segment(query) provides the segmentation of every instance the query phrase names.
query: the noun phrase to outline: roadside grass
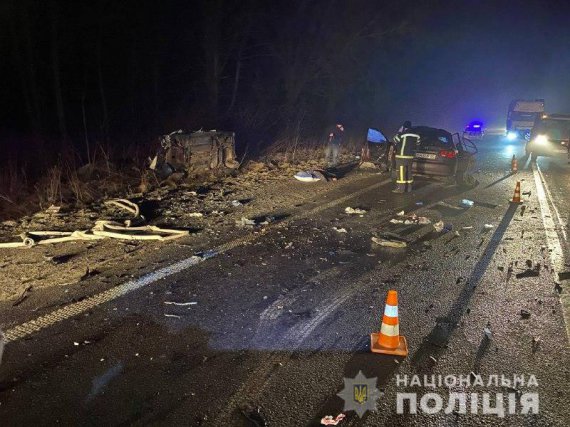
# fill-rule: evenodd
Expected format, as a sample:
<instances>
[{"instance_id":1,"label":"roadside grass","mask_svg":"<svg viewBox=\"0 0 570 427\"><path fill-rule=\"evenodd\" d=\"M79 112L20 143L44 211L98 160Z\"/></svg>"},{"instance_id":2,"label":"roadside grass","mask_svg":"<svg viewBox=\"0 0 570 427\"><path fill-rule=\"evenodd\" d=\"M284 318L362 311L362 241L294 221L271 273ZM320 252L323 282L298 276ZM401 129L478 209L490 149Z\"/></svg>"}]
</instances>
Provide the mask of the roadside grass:
<instances>
[{"instance_id":1,"label":"roadside grass","mask_svg":"<svg viewBox=\"0 0 570 427\"><path fill-rule=\"evenodd\" d=\"M52 205L61 206L83 206L105 198L124 196L131 194L143 194L160 186L173 186L182 182L190 184L221 179L227 173L214 171L201 175L182 174L175 178L161 181L154 172L148 169L148 155L158 148L150 144L132 144L128 146L104 146L99 143L87 157L90 161L86 162L72 149L62 150L66 155L56 160L42 171L35 169L37 178L33 180L28 177L28 165L18 166L18 161L7 161L7 167L0 169L0 220L15 219L47 208ZM326 140L322 138L305 138L297 133L292 136L278 139L258 154L249 154L247 148L240 162L240 170L246 167L251 160L268 164L317 165L325 167L325 154ZM362 142L355 138L348 137L342 144L340 156L341 161L345 161L360 153Z\"/></svg>"}]
</instances>

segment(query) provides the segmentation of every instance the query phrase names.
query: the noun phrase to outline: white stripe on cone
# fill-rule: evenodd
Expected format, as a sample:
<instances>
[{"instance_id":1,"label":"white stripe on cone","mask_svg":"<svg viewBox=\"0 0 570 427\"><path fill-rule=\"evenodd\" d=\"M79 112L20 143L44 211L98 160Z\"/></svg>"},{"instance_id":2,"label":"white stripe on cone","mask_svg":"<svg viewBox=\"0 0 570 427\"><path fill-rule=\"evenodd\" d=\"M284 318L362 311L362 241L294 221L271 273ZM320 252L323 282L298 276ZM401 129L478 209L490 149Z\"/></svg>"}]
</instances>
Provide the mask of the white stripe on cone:
<instances>
[{"instance_id":1,"label":"white stripe on cone","mask_svg":"<svg viewBox=\"0 0 570 427\"><path fill-rule=\"evenodd\" d=\"M385 306L384 315L390 317L398 317L398 306L394 306L386 304Z\"/></svg>"},{"instance_id":2,"label":"white stripe on cone","mask_svg":"<svg viewBox=\"0 0 570 427\"><path fill-rule=\"evenodd\" d=\"M382 323L380 333L387 336L398 336L399 334L399 325L388 325L384 323Z\"/></svg>"}]
</instances>

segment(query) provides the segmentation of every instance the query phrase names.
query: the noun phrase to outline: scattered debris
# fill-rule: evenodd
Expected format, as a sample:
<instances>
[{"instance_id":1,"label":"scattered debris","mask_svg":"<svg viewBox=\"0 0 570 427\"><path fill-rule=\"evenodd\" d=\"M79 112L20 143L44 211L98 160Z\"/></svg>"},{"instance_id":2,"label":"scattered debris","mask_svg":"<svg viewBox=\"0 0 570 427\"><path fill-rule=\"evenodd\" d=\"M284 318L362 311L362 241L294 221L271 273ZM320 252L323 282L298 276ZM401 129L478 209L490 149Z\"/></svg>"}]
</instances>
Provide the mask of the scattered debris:
<instances>
[{"instance_id":1,"label":"scattered debris","mask_svg":"<svg viewBox=\"0 0 570 427\"><path fill-rule=\"evenodd\" d=\"M532 344L531 342L532 348L532 352L535 353L538 349L541 342L541 341L540 337L533 337L532 340Z\"/></svg>"},{"instance_id":2,"label":"scattered debris","mask_svg":"<svg viewBox=\"0 0 570 427\"><path fill-rule=\"evenodd\" d=\"M185 306L197 305L199 303L195 302L187 302L183 303L170 301L165 301L164 304L168 305Z\"/></svg>"},{"instance_id":3,"label":"scattered debris","mask_svg":"<svg viewBox=\"0 0 570 427\"><path fill-rule=\"evenodd\" d=\"M125 226L131 226L133 221L137 220L140 222L144 222L145 220L144 216L141 216L139 207L137 204L126 199L114 199L110 200L104 201L104 205L108 205L116 206L133 214L133 218L125 221Z\"/></svg>"},{"instance_id":4,"label":"scattered debris","mask_svg":"<svg viewBox=\"0 0 570 427\"><path fill-rule=\"evenodd\" d=\"M314 182L321 181L322 177L316 174L315 171L301 171L294 175L294 178L302 182Z\"/></svg>"},{"instance_id":5,"label":"scattered debris","mask_svg":"<svg viewBox=\"0 0 570 427\"><path fill-rule=\"evenodd\" d=\"M165 241L175 239L189 235L189 232L185 230L166 229L151 225L136 227L124 227L113 222L109 221L96 221L95 225L91 230L92 233L99 238L104 237L129 240L154 240Z\"/></svg>"},{"instance_id":6,"label":"scattered debris","mask_svg":"<svg viewBox=\"0 0 570 427\"><path fill-rule=\"evenodd\" d=\"M243 202L242 204L241 202L237 200L234 200L231 202L232 206L237 207L243 206Z\"/></svg>"},{"instance_id":7,"label":"scattered debris","mask_svg":"<svg viewBox=\"0 0 570 427\"><path fill-rule=\"evenodd\" d=\"M474 202L468 199L462 199L460 205L465 208L469 208L473 207L474 203Z\"/></svg>"},{"instance_id":8,"label":"scattered debris","mask_svg":"<svg viewBox=\"0 0 570 427\"><path fill-rule=\"evenodd\" d=\"M59 213L61 208L60 206L50 205L45 211L47 214L54 215Z\"/></svg>"},{"instance_id":9,"label":"scattered debris","mask_svg":"<svg viewBox=\"0 0 570 427\"><path fill-rule=\"evenodd\" d=\"M407 242L405 241L394 238L380 237L372 237L371 239L372 241L380 246L396 248L403 248L407 247Z\"/></svg>"},{"instance_id":10,"label":"scattered debris","mask_svg":"<svg viewBox=\"0 0 570 427\"><path fill-rule=\"evenodd\" d=\"M275 217L271 216L267 216L269 217L265 217L265 219L263 221L259 222L259 225L264 225L264 226L268 225L273 222L275 221Z\"/></svg>"},{"instance_id":11,"label":"scattered debris","mask_svg":"<svg viewBox=\"0 0 570 427\"><path fill-rule=\"evenodd\" d=\"M531 315L531 313L529 311L522 309L521 308L520 315L523 319L528 319Z\"/></svg>"},{"instance_id":12,"label":"scattered debris","mask_svg":"<svg viewBox=\"0 0 570 427\"><path fill-rule=\"evenodd\" d=\"M202 218L204 216L203 213L197 212L192 212L186 215L190 216L188 217Z\"/></svg>"},{"instance_id":13,"label":"scattered debris","mask_svg":"<svg viewBox=\"0 0 570 427\"><path fill-rule=\"evenodd\" d=\"M351 215L363 215L367 213L367 211L363 209L359 208L346 207L345 209L345 213Z\"/></svg>"},{"instance_id":14,"label":"scattered debris","mask_svg":"<svg viewBox=\"0 0 570 427\"><path fill-rule=\"evenodd\" d=\"M515 278L516 277L518 279L532 277L538 277L540 274L538 270L536 269L526 269L526 270L520 273L516 274Z\"/></svg>"},{"instance_id":15,"label":"scattered debris","mask_svg":"<svg viewBox=\"0 0 570 427\"><path fill-rule=\"evenodd\" d=\"M334 230L338 232L339 233L347 233L347 230L345 228L341 228L334 226L333 229Z\"/></svg>"},{"instance_id":16,"label":"scattered debris","mask_svg":"<svg viewBox=\"0 0 570 427\"><path fill-rule=\"evenodd\" d=\"M322 424L320 425L338 425L346 416L345 414L341 413L334 418L330 415L328 415L322 418L320 423Z\"/></svg>"},{"instance_id":17,"label":"scattered debris","mask_svg":"<svg viewBox=\"0 0 570 427\"><path fill-rule=\"evenodd\" d=\"M165 313L164 316L167 317L175 318L180 319L181 317L180 315L170 314Z\"/></svg>"},{"instance_id":18,"label":"scattered debris","mask_svg":"<svg viewBox=\"0 0 570 427\"><path fill-rule=\"evenodd\" d=\"M562 272L558 273L558 276L559 280L569 280L570 278L570 271L566 271L568 272Z\"/></svg>"},{"instance_id":19,"label":"scattered debris","mask_svg":"<svg viewBox=\"0 0 570 427\"><path fill-rule=\"evenodd\" d=\"M424 202L422 201L419 201L415 202L415 205L418 206L423 206L424 204Z\"/></svg>"},{"instance_id":20,"label":"scattered debris","mask_svg":"<svg viewBox=\"0 0 570 427\"><path fill-rule=\"evenodd\" d=\"M316 170L311 170L301 171L294 175L294 178L298 180L303 182L332 181L336 181L338 177L326 171L318 169L314 169Z\"/></svg>"},{"instance_id":21,"label":"scattered debris","mask_svg":"<svg viewBox=\"0 0 570 427\"><path fill-rule=\"evenodd\" d=\"M7 248L32 247L38 245L51 244L82 240L95 240L109 238L128 240L156 240L163 241L175 239L189 235L189 232L185 230L179 230L167 229L149 225L133 227L131 225L134 220L144 221L144 217L140 215L140 213L138 205L125 199L115 199L104 202L104 204L117 206L132 213L135 217L130 220L126 220L124 226L112 221L104 220L96 220L94 225L90 230L62 231L28 231L20 235L22 242L16 242L0 243L0 248Z\"/></svg>"},{"instance_id":22,"label":"scattered debris","mask_svg":"<svg viewBox=\"0 0 570 427\"><path fill-rule=\"evenodd\" d=\"M486 338L490 340L494 337L493 336L492 332L490 328L490 323L488 323L486 327L485 327L483 331L485 335Z\"/></svg>"},{"instance_id":23,"label":"scattered debris","mask_svg":"<svg viewBox=\"0 0 570 427\"><path fill-rule=\"evenodd\" d=\"M438 223L433 224L433 226L436 232L440 233L443 232L448 232L452 230L453 229L453 225L448 223L444 223L443 221L436 222Z\"/></svg>"},{"instance_id":24,"label":"scattered debris","mask_svg":"<svg viewBox=\"0 0 570 427\"><path fill-rule=\"evenodd\" d=\"M361 169L376 169L377 167L373 162L365 161L359 164L361 165L357 166Z\"/></svg>"},{"instance_id":25,"label":"scattered debris","mask_svg":"<svg viewBox=\"0 0 570 427\"><path fill-rule=\"evenodd\" d=\"M558 294L562 293L563 288L562 287L559 283L556 282L555 285L554 290L555 288L555 290Z\"/></svg>"},{"instance_id":26,"label":"scattered debris","mask_svg":"<svg viewBox=\"0 0 570 427\"><path fill-rule=\"evenodd\" d=\"M12 306L17 306L21 304L22 302L28 298L30 292L32 291L33 287L30 285L25 288L20 295L12 304Z\"/></svg>"},{"instance_id":27,"label":"scattered debris","mask_svg":"<svg viewBox=\"0 0 570 427\"><path fill-rule=\"evenodd\" d=\"M256 222L253 220L249 219L245 217L243 217L239 220L236 220L236 225L242 227L252 227L256 225Z\"/></svg>"},{"instance_id":28,"label":"scattered debris","mask_svg":"<svg viewBox=\"0 0 570 427\"><path fill-rule=\"evenodd\" d=\"M484 226L484 230L490 230L494 228L494 225L490 224L485 224Z\"/></svg>"},{"instance_id":29,"label":"scattered debris","mask_svg":"<svg viewBox=\"0 0 570 427\"><path fill-rule=\"evenodd\" d=\"M462 227L462 230L471 230L475 227L471 226L466 226Z\"/></svg>"},{"instance_id":30,"label":"scattered debris","mask_svg":"<svg viewBox=\"0 0 570 427\"><path fill-rule=\"evenodd\" d=\"M401 211L401 212L397 214L400 218L392 218L389 222L393 224L402 224L409 225L414 224L423 225L430 224L431 220L426 217L417 216L416 214L413 214L405 216L403 213L405 211Z\"/></svg>"},{"instance_id":31,"label":"scattered debris","mask_svg":"<svg viewBox=\"0 0 570 427\"><path fill-rule=\"evenodd\" d=\"M522 195L525 196L531 196L532 192L529 190L530 191L526 191L522 192Z\"/></svg>"}]
</instances>

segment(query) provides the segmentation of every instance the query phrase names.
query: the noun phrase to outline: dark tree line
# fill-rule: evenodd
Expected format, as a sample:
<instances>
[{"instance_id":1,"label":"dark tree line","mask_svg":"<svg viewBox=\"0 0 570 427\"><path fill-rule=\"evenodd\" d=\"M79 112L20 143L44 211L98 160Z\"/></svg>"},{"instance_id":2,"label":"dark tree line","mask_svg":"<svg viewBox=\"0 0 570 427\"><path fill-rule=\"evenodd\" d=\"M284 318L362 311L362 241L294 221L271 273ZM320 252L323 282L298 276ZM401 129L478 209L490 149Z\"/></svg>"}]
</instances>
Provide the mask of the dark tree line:
<instances>
[{"instance_id":1,"label":"dark tree line","mask_svg":"<svg viewBox=\"0 0 570 427\"><path fill-rule=\"evenodd\" d=\"M113 1L13 0L0 5L2 110L0 134L3 146L19 158L48 162L71 150L85 161L98 145L111 149L144 144L162 133L177 129L224 128L237 130L241 143L268 144L276 138L299 132L309 135L321 132L323 127L337 119L363 123L375 117L385 95L379 75L410 30L418 8L407 8L404 2L391 2L327 0L269 1L246 0L148 1L135 0Z\"/></svg>"}]
</instances>

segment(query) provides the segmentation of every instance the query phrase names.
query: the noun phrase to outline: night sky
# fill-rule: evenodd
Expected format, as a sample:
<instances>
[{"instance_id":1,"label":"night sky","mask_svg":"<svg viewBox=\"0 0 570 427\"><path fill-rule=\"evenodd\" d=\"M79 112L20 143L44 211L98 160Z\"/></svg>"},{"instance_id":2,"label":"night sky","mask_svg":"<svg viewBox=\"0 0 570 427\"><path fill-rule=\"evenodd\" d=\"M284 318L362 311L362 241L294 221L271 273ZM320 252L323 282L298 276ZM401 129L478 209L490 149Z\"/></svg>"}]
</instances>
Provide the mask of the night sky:
<instances>
[{"instance_id":1,"label":"night sky","mask_svg":"<svg viewBox=\"0 0 570 427\"><path fill-rule=\"evenodd\" d=\"M392 133L403 120L459 131L470 119L481 119L491 126L504 126L508 102L515 98L545 98L548 112L570 112L570 7L564 2L538 1L442 1L388 2L373 0L258 1L254 0L146 1L77 1L17 0L0 4L0 69L1 99L0 142L11 160L48 163L72 148L79 158L85 158L85 151L99 145L114 149L149 145L158 135L177 129L222 128L236 130L239 144L259 149L298 132L303 136L319 136L330 123L341 119L350 133L364 135L367 126L378 127Z\"/></svg>"}]
</instances>

